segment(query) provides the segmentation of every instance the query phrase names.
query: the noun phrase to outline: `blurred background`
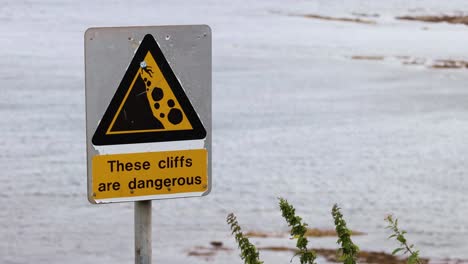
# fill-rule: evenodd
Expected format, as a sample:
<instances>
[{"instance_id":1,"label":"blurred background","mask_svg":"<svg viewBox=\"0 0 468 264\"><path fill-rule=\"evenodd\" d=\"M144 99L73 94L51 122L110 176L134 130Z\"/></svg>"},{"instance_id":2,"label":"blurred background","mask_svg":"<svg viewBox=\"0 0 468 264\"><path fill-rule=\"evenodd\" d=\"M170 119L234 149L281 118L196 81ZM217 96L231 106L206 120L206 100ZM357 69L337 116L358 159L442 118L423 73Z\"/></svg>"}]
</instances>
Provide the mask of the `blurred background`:
<instances>
[{"instance_id":1,"label":"blurred background","mask_svg":"<svg viewBox=\"0 0 468 264\"><path fill-rule=\"evenodd\" d=\"M330 212L333 203L339 204L350 229L366 233L353 238L363 251L390 253L398 244L389 240L384 217L391 213L400 219L401 226L408 231L408 238L432 263L464 263L468 258L468 197L466 193L468 166L468 89L467 21L468 1L410 0L372 1L368 0L330 1L259 0L247 3L239 1L91 1L3 0L0 6L0 123L2 130L0 160L0 263L133 263L133 203L92 205L87 202L84 73L84 32L88 27L188 24L208 24L213 30L213 190L207 197L153 201L153 263L242 263L225 218L228 213L235 212L244 230L266 234L251 240L260 248L277 246L294 247L294 241L288 239L288 228L279 210L277 196L288 199L311 228L326 230L334 228ZM261 256L265 263L287 263L294 254L288 251L261 250ZM336 236L310 237L310 247L336 249ZM224 244L221 250L210 245L214 240Z\"/></svg>"}]
</instances>

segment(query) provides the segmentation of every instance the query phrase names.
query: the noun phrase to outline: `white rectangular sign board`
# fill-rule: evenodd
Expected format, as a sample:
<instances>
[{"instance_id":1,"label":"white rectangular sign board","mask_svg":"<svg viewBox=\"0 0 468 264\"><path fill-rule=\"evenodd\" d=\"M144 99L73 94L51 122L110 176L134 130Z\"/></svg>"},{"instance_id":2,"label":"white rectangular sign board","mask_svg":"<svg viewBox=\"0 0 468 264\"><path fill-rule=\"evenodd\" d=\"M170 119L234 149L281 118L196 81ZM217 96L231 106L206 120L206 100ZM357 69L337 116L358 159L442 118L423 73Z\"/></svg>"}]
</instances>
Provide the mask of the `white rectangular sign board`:
<instances>
[{"instance_id":1,"label":"white rectangular sign board","mask_svg":"<svg viewBox=\"0 0 468 264\"><path fill-rule=\"evenodd\" d=\"M88 173L88 200L92 203L104 203L201 196L208 194L211 188L211 138L212 123L211 80L211 29L205 25L91 28L85 32L86 132Z\"/></svg>"}]
</instances>

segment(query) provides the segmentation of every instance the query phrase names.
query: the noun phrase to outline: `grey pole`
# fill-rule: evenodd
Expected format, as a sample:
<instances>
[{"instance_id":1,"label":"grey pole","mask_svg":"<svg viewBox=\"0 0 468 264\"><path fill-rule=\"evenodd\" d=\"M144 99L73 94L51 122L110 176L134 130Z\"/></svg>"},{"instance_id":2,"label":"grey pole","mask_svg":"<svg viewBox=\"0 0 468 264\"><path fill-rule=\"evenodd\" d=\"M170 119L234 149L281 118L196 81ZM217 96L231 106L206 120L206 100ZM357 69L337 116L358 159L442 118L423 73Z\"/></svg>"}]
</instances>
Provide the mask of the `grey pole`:
<instances>
[{"instance_id":1,"label":"grey pole","mask_svg":"<svg viewBox=\"0 0 468 264\"><path fill-rule=\"evenodd\" d=\"M134 217L135 233L135 264L150 264L152 255L152 221L151 208L152 204L150 199L147 201L135 201L135 213Z\"/></svg>"}]
</instances>

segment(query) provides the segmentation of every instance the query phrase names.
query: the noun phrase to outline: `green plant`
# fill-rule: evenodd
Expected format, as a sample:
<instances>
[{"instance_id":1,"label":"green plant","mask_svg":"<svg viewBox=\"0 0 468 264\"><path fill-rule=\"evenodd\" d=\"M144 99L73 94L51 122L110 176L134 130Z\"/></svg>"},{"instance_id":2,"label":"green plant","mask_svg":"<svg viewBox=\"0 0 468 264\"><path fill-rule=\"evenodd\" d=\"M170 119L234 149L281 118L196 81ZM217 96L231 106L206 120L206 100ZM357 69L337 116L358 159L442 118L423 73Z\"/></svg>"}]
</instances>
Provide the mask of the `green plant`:
<instances>
[{"instance_id":1,"label":"green plant","mask_svg":"<svg viewBox=\"0 0 468 264\"><path fill-rule=\"evenodd\" d=\"M293 257L300 255L300 264L316 264L317 253L312 250L307 250L308 241L306 237L307 229L307 224L303 222L301 217L296 216L294 207L288 203L288 201L279 197L279 203L282 215L286 220L291 229L290 233L293 239L296 239L297 252ZM338 251L338 260L346 264L356 264L358 259L359 247L355 245L351 239L352 232L348 228L339 207L336 203L332 209L332 215L334 220L336 232L338 236L337 244L341 245ZM235 215L231 213L227 217L227 223L229 224L236 241L241 251L240 255L245 264L263 264L259 257L259 253L256 248L243 233ZM405 237L406 231L398 229L398 219L394 219L391 214L385 219L388 223L387 228L392 230L393 234L388 238L395 238L400 243L399 247L392 251L392 255L396 255L399 251L408 255L407 264L426 264L428 260L419 258L419 251L415 249L413 245L408 243ZM375 259L367 263L374 263Z\"/></svg>"},{"instance_id":2,"label":"green plant","mask_svg":"<svg viewBox=\"0 0 468 264\"><path fill-rule=\"evenodd\" d=\"M286 220L288 224L291 228L291 232L290 233L293 238L297 239L296 246L299 251L296 255L300 255L300 264L315 264L315 260L317 256L315 252L307 249L308 240L305 236L307 229L307 224L302 222L302 219L298 216L295 215L295 211L294 207L289 204L285 199L279 197L280 203L279 201L280 208L282 212L282 215Z\"/></svg>"},{"instance_id":3,"label":"green plant","mask_svg":"<svg viewBox=\"0 0 468 264\"><path fill-rule=\"evenodd\" d=\"M392 254L394 255L398 253L399 252L403 251L402 255L403 254L407 254L408 253L410 254L407 260L407 264L422 264L422 263L419 257L419 251L414 249L414 245L410 244L408 244L407 240L404 235L408 232L401 230L400 230L398 226L398 219L394 219L392 215L388 215L385 219L389 224L387 228L392 230L393 234L389 236L389 240L391 238L395 238L400 244L400 246L394 250L393 250Z\"/></svg>"},{"instance_id":4,"label":"green plant","mask_svg":"<svg viewBox=\"0 0 468 264\"><path fill-rule=\"evenodd\" d=\"M241 251L241 258L245 264L262 264L263 262L259 259L259 254L255 246L251 244L247 237L244 236L237 220L236 216L232 213L227 216L227 223L231 226L232 234L234 235L239 247Z\"/></svg>"},{"instance_id":5,"label":"green plant","mask_svg":"<svg viewBox=\"0 0 468 264\"><path fill-rule=\"evenodd\" d=\"M359 251L359 247L352 242L351 237L351 231L347 227L346 223L340 210L340 209L336 203L332 209L332 214L338 238L337 243L341 246L338 250L339 260L346 264L356 264L357 259L357 255Z\"/></svg>"}]
</instances>

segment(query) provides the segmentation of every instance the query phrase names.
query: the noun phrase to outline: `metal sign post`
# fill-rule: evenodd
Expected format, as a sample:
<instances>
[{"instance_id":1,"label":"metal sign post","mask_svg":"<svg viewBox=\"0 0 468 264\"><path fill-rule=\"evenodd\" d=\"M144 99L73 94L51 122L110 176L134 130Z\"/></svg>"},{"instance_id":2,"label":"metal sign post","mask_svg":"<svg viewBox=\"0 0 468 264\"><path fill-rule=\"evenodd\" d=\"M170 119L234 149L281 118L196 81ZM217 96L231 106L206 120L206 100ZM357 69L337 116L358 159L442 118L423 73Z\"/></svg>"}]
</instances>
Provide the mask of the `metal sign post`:
<instances>
[{"instance_id":1,"label":"metal sign post","mask_svg":"<svg viewBox=\"0 0 468 264\"><path fill-rule=\"evenodd\" d=\"M134 218L135 232L135 264L150 264L152 255L152 217L151 210L152 200L146 201L136 201L135 204Z\"/></svg>"},{"instance_id":2,"label":"metal sign post","mask_svg":"<svg viewBox=\"0 0 468 264\"><path fill-rule=\"evenodd\" d=\"M85 32L86 131L88 175L88 199L92 204L123 202L135 202L135 264L151 264L152 247L151 242L151 200L172 198L197 197L207 195L211 189L211 147L212 111L211 92L211 29L205 25L91 28Z\"/></svg>"}]
</instances>

